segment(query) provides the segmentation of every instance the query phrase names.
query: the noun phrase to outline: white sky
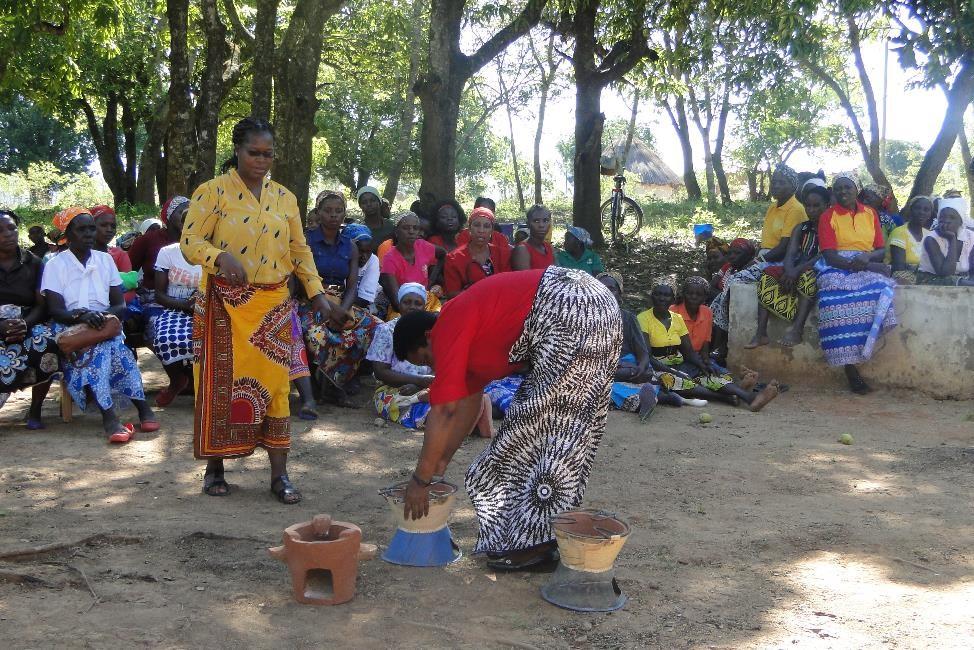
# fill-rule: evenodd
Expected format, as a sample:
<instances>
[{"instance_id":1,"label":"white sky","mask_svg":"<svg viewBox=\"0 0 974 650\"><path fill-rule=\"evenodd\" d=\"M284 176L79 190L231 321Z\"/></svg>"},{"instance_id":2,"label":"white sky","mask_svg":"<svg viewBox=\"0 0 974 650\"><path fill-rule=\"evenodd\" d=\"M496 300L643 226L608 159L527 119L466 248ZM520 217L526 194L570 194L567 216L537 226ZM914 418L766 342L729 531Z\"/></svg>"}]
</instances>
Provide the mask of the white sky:
<instances>
[{"instance_id":1,"label":"white sky","mask_svg":"<svg viewBox=\"0 0 974 650\"><path fill-rule=\"evenodd\" d=\"M899 65L894 52L889 55L889 80L887 138L916 141L926 150L938 133L946 106L946 101L941 91L933 91L920 88L906 88L909 82L916 79L914 70L909 78ZM561 159L555 146L559 141L572 136L574 129L574 89L569 88L553 102L549 102L542 146L543 164L558 164ZM677 174L682 174L683 162L679 142L667 114L651 102L642 100L637 121L652 128L658 153ZM850 155L841 156L802 152L796 153L789 161L795 169L812 171L822 167L828 172L836 172L857 167L862 163L856 147ZM532 111L515 117L515 139L520 155L530 160L536 124L536 117ZM883 47L878 44L864 46L864 58L879 103L882 91ZM630 119L630 109L618 94L608 89L602 94L602 109L607 119ZM691 127L693 134L694 163L698 173L703 171L703 149L695 127ZM492 127L495 133L506 137L509 131L505 112L501 109L492 118ZM839 108L832 119L843 125L848 125L846 114ZM728 126L727 151L735 146ZM491 75L493 71L485 68L484 74Z\"/></svg>"}]
</instances>

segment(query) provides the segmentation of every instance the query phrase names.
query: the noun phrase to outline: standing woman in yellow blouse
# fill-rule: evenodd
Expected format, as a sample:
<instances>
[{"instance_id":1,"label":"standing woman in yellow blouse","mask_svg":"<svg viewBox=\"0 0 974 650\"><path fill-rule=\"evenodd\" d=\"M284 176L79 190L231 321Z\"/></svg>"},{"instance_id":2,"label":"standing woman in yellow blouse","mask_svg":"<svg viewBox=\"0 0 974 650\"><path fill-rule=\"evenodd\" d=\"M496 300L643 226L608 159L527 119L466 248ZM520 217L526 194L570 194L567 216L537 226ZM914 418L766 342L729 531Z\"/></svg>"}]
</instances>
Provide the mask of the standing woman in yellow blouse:
<instances>
[{"instance_id":1,"label":"standing woman in yellow blouse","mask_svg":"<svg viewBox=\"0 0 974 650\"><path fill-rule=\"evenodd\" d=\"M300 280L319 318L327 319L331 312L303 232L295 195L267 177L274 155L274 128L266 121L247 117L236 124L231 135L235 154L224 166L224 174L203 184L195 191L185 220L181 246L186 259L203 267L202 296L195 309L193 330L196 397L194 425L194 455L208 460L202 491L211 496L226 496L230 489L224 478L223 459L251 455L257 446L267 449L271 466L271 491L283 504L299 503L301 495L288 478L286 464L290 440L288 382L292 340L290 298L287 283L292 273Z\"/></svg>"}]
</instances>

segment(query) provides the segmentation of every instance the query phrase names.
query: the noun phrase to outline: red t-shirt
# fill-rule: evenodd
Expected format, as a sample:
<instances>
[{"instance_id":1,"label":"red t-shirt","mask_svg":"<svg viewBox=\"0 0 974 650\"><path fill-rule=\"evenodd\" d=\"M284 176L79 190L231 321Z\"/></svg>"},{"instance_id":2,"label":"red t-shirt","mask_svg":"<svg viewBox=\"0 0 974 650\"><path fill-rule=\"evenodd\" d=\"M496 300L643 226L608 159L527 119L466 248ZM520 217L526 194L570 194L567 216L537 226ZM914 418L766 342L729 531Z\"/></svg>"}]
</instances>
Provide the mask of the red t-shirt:
<instances>
[{"instance_id":1,"label":"red t-shirt","mask_svg":"<svg viewBox=\"0 0 974 650\"><path fill-rule=\"evenodd\" d=\"M552 246L547 242L543 242L545 251L543 254L539 252L530 244L524 243L519 244L519 247L523 247L528 250L530 257L530 269L543 269L554 264L554 254Z\"/></svg>"},{"instance_id":2,"label":"red t-shirt","mask_svg":"<svg viewBox=\"0 0 974 650\"><path fill-rule=\"evenodd\" d=\"M447 294L451 294L463 291L477 282L489 277L478 262L472 257L466 244L459 247L447 255L444 267L444 288ZM493 275L510 271L510 246L505 243L498 246L492 242L488 244L490 255L490 262L493 267Z\"/></svg>"},{"instance_id":3,"label":"red t-shirt","mask_svg":"<svg viewBox=\"0 0 974 650\"><path fill-rule=\"evenodd\" d=\"M127 253L131 263L131 270L143 270L143 285L148 289L154 289L155 278L154 273L155 262L159 252L163 247L171 244L167 230L163 228L156 228L137 238Z\"/></svg>"},{"instance_id":4,"label":"red t-shirt","mask_svg":"<svg viewBox=\"0 0 974 650\"><path fill-rule=\"evenodd\" d=\"M435 378L430 387L430 403L436 405L455 401L481 391L491 381L508 376L517 370L518 366L509 363L509 355L512 347L522 333L527 316L531 309L544 270L527 270L494 275L480 282L447 303L441 311L430 335L435 368Z\"/></svg>"}]
</instances>

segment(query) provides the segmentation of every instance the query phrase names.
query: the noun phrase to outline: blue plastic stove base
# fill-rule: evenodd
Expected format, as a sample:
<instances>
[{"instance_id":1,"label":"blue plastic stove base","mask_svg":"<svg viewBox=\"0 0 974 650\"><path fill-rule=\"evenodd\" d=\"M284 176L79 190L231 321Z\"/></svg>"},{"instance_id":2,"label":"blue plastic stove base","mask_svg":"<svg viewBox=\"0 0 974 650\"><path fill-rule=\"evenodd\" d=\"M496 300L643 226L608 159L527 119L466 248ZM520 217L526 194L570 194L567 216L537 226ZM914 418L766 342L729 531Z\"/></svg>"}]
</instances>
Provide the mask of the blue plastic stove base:
<instances>
[{"instance_id":1,"label":"blue plastic stove base","mask_svg":"<svg viewBox=\"0 0 974 650\"><path fill-rule=\"evenodd\" d=\"M427 533L416 533L397 529L388 547L382 555L382 559L390 563L418 567L431 567L444 566L458 560L462 555L458 547L453 541L449 527L445 527L439 530Z\"/></svg>"}]
</instances>

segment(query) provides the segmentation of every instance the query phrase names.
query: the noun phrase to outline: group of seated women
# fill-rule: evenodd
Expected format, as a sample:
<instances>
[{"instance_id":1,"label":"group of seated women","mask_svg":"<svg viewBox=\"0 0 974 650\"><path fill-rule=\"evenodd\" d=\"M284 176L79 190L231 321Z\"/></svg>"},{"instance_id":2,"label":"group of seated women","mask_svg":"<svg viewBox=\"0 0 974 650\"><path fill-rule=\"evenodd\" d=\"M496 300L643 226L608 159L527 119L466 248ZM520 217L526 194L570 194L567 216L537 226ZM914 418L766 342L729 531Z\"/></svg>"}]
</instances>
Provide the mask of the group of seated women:
<instances>
[{"instance_id":1,"label":"group of seated women","mask_svg":"<svg viewBox=\"0 0 974 650\"><path fill-rule=\"evenodd\" d=\"M967 202L954 191L941 197L913 196L899 215L894 213L895 202L890 191L876 186L861 187L855 173L837 174L828 188L823 174L798 174L786 165L779 165L771 177L772 204L766 214L760 249L746 239L737 239L727 245L712 244L708 250L717 252L711 258L721 265L710 283L719 359L726 354L730 288L739 284L755 284L759 304L755 337L744 347L751 349L770 344L767 327L771 316L791 323L779 343L790 347L802 342L804 328L814 306L818 307L818 333L827 364L843 368L852 391L861 394L871 392L858 367L872 356L878 338L895 326L894 287L898 284L974 286L974 229Z\"/></svg>"}]
</instances>

